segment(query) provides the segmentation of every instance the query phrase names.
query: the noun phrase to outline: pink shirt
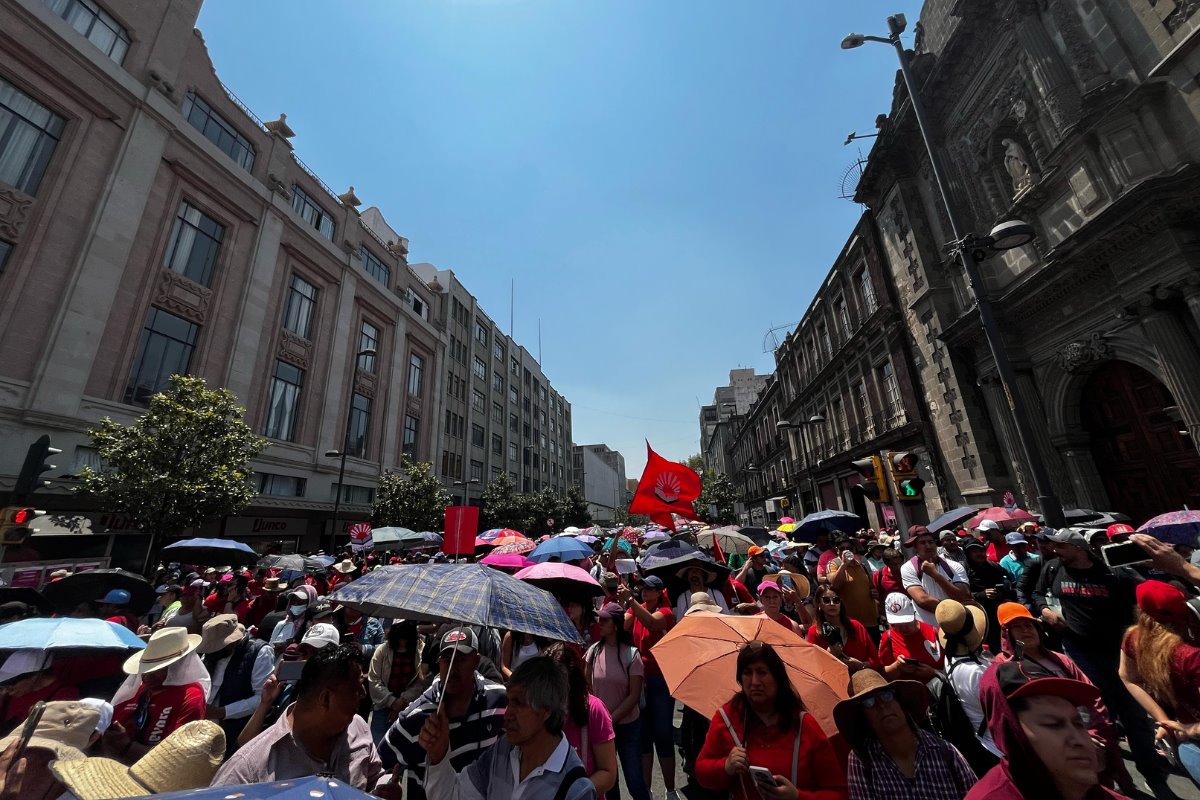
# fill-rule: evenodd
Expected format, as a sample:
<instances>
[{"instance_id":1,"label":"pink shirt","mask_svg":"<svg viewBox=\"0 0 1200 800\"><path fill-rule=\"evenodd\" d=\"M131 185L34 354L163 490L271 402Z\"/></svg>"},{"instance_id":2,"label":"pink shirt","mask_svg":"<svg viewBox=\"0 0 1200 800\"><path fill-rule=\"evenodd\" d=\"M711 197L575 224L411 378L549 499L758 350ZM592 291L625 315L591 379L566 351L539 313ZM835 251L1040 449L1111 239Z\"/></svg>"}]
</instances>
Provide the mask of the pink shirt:
<instances>
[{"instance_id":1,"label":"pink shirt","mask_svg":"<svg viewBox=\"0 0 1200 800\"><path fill-rule=\"evenodd\" d=\"M588 745L586 754L582 752L582 730L569 717L564 727L564 733L569 744L584 763L588 776L594 772L596 767L593 755L593 749L596 745L613 741L615 736L611 717L603 702L597 696L589 694L588 699Z\"/></svg>"},{"instance_id":2,"label":"pink shirt","mask_svg":"<svg viewBox=\"0 0 1200 800\"><path fill-rule=\"evenodd\" d=\"M612 647L605 647L601 642L588 651L586 659L591 669L591 684L594 695L599 698L610 713L626 700L630 693L630 682L633 677L644 677L644 667L636 648L622 644ZM638 720L640 711L638 703L633 703L630 711L622 718L613 720L613 724L626 724Z\"/></svg>"}]
</instances>

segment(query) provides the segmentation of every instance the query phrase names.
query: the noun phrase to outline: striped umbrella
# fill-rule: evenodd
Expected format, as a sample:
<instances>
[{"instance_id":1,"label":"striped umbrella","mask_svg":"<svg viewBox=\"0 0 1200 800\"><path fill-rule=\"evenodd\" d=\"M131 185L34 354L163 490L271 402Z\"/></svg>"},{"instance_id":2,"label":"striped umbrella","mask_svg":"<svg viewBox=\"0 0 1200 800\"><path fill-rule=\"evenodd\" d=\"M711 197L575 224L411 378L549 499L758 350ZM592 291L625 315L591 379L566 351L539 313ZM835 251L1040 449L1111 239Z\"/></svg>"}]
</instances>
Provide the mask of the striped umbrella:
<instances>
[{"instance_id":1,"label":"striped umbrella","mask_svg":"<svg viewBox=\"0 0 1200 800\"><path fill-rule=\"evenodd\" d=\"M494 548L491 553L498 554L525 554L530 552L535 549L536 545L534 542L528 539L520 539Z\"/></svg>"}]
</instances>

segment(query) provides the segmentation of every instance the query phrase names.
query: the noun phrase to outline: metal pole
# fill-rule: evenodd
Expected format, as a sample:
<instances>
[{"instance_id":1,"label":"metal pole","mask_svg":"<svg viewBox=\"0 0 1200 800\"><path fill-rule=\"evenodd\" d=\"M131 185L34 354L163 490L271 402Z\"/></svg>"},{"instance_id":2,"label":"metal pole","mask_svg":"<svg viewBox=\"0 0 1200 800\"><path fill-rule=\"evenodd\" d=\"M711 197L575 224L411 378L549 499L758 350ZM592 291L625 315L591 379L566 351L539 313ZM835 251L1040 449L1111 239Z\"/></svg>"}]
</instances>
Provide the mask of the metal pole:
<instances>
[{"instance_id":1,"label":"metal pole","mask_svg":"<svg viewBox=\"0 0 1200 800\"><path fill-rule=\"evenodd\" d=\"M806 423L801 423L801 432L806 454L805 453L806 468L814 507L812 511L806 513L813 513L819 509L821 504L818 498L818 488L815 479L812 466L812 448L810 444L811 440L807 433Z\"/></svg>"},{"instance_id":2,"label":"metal pole","mask_svg":"<svg viewBox=\"0 0 1200 800\"><path fill-rule=\"evenodd\" d=\"M930 161L931 167L967 277L968 284L974 296L983 331L996 367L1014 422L1020 446L1026 458L1037 493L1041 512L1049 525L1056 528L1065 525L1061 504L1054 492L1044 463L1018 396L1013 389L1015 378L991 305L987 290L972 252L972 243L963 233L963 227L949 193L949 184L940 158L932 142L930 126L916 85L910 70L909 59L901 41L901 26L893 15L888 18L889 39L896 50L909 97Z\"/></svg>"},{"instance_id":3,"label":"metal pole","mask_svg":"<svg viewBox=\"0 0 1200 800\"><path fill-rule=\"evenodd\" d=\"M344 445L340 452L340 463L333 515L332 529L330 535L330 539L329 543L330 547L329 554L334 555L339 512L340 510L340 499L341 495L344 490L344 474L347 454Z\"/></svg>"},{"instance_id":4,"label":"metal pole","mask_svg":"<svg viewBox=\"0 0 1200 800\"><path fill-rule=\"evenodd\" d=\"M899 500L898 488L892 470L893 465L886 451L881 451L879 455L880 461L883 466L888 484L891 505L895 516L897 526L902 534L900 538L901 543L906 538L909 526L907 511Z\"/></svg>"}]
</instances>

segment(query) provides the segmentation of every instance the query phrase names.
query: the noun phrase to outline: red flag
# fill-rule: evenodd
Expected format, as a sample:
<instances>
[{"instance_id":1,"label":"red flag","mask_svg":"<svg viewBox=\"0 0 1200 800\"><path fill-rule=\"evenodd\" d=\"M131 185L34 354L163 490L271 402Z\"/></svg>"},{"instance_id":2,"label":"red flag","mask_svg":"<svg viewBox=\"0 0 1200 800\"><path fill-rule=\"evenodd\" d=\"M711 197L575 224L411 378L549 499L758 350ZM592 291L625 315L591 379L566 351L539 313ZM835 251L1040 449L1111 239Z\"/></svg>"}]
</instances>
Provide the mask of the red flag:
<instances>
[{"instance_id":1,"label":"red flag","mask_svg":"<svg viewBox=\"0 0 1200 800\"><path fill-rule=\"evenodd\" d=\"M712 535L713 544L712 551L713 556L719 563L725 563L726 559L719 545L716 532L714 531Z\"/></svg>"},{"instance_id":2,"label":"red flag","mask_svg":"<svg viewBox=\"0 0 1200 800\"><path fill-rule=\"evenodd\" d=\"M688 519L699 520L691 504L701 493L701 478L695 471L683 464L666 460L653 451L647 441L648 460L629 508L629 514L645 514L653 521L675 531L672 512Z\"/></svg>"}]
</instances>

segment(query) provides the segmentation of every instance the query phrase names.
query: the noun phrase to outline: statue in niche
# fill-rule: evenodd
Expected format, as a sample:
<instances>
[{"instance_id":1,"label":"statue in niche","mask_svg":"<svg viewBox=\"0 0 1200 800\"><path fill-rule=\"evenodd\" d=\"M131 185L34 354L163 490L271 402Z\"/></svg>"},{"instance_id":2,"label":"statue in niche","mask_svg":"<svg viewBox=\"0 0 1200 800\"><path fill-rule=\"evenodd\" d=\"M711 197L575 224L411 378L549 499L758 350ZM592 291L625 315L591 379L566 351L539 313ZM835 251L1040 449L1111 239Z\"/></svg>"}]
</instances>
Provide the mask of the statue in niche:
<instances>
[{"instance_id":1,"label":"statue in niche","mask_svg":"<svg viewBox=\"0 0 1200 800\"><path fill-rule=\"evenodd\" d=\"M1040 176L1033 169L1026 153L1021 144L1012 139L1004 138L1001 143L1004 147L1004 165L1013 182L1014 197L1018 196L1032 187Z\"/></svg>"}]
</instances>

